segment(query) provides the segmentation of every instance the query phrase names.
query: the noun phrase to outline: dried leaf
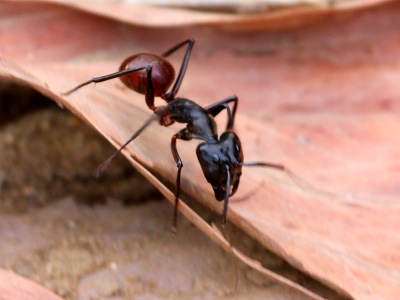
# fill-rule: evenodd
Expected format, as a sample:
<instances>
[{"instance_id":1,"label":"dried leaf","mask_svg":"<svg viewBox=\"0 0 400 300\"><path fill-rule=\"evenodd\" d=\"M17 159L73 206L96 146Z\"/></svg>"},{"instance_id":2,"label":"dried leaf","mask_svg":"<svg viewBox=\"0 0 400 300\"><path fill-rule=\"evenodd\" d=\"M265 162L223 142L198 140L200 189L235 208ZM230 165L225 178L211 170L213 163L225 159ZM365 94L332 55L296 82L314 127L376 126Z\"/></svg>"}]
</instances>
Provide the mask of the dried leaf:
<instances>
[{"instance_id":1,"label":"dried leaf","mask_svg":"<svg viewBox=\"0 0 400 300\"><path fill-rule=\"evenodd\" d=\"M29 280L23 278L9 271L1 270L0 268L0 299L5 300L17 299L32 300L40 299L47 300L62 300L60 297Z\"/></svg>"},{"instance_id":2,"label":"dried leaf","mask_svg":"<svg viewBox=\"0 0 400 300\"><path fill-rule=\"evenodd\" d=\"M182 1L178 0L160 1L154 0L152 1L136 1L136 5L121 1L117 3L98 2L94 5L79 1L57 1L78 9L135 25L146 26L181 26L196 25L229 26L229 28L242 30L246 29L255 30L295 28L302 24L308 24L323 20L328 16L357 9L363 9L383 4L394 0L296 0L291 1L281 0L244 1L240 0L224 1L215 0L207 1Z\"/></svg>"},{"instance_id":3,"label":"dried leaf","mask_svg":"<svg viewBox=\"0 0 400 300\"><path fill-rule=\"evenodd\" d=\"M394 3L361 12L327 15L315 26L308 26L277 32L236 32L212 29L204 27L154 28L133 27L58 5L46 3L4 2L0 10L1 77L29 85L42 92L85 119L116 146L122 144L150 115L142 96L128 90L117 80L86 87L67 97L62 97L60 93L92 77L114 72L124 58L131 54L146 51L161 53L176 43L192 36L197 42L180 94L206 105L236 93L241 99L235 126L244 146L246 161L266 160L284 164L315 186L334 193L326 193L310 187L300 187L286 176L267 169L253 168L245 169L239 192L230 202L229 220L237 225L295 266L334 288L357 299L395 299L399 297L400 239L396 231L400 222L398 178L400 146L398 110L400 62L399 3ZM162 128L156 125L147 129L128 149L134 159L165 180L175 183L176 167L169 149L170 138L181 126ZM182 142L177 145L184 163L182 187L184 191L218 212L222 206L213 197L211 189L203 177L195 155L195 143ZM178 66L181 58L175 54L172 60Z\"/></svg>"}]
</instances>

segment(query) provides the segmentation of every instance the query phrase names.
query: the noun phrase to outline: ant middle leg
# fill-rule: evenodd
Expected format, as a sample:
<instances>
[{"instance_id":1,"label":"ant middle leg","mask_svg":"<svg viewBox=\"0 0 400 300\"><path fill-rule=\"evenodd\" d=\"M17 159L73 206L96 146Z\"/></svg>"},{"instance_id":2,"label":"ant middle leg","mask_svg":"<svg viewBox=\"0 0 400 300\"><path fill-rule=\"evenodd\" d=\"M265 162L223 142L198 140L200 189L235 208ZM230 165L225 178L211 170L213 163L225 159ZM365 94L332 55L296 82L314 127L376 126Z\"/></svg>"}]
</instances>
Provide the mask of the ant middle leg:
<instances>
[{"instance_id":1,"label":"ant middle leg","mask_svg":"<svg viewBox=\"0 0 400 300\"><path fill-rule=\"evenodd\" d=\"M146 128L153 122L159 119L160 118L156 115L152 115L132 136L117 150L96 169L96 177L99 178L100 176L105 170L116 156L130 143L143 132L145 128Z\"/></svg>"}]
</instances>

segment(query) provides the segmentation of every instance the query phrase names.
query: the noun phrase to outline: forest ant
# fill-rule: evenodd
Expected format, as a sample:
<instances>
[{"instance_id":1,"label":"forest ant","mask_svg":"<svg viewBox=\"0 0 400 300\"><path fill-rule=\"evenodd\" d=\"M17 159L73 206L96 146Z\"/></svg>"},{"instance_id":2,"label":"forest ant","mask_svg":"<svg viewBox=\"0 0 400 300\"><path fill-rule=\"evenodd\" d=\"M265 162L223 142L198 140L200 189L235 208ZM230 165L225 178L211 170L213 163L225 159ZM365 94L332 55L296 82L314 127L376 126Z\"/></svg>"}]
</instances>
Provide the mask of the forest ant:
<instances>
[{"instance_id":1,"label":"forest ant","mask_svg":"<svg viewBox=\"0 0 400 300\"><path fill-rule=\"evenodd\" d=\"M86 85L106 81L118 77L128 88L145 95L146 104L155 113L132 135L133 136L102 164L98 168L97 173L98 177L110 163L116 155L138 136L151 123L158 120L161 126L170 126L175 122L187 124L185 128L173 135L171 139L171 151L178 168L176 180L175 203L173 222L173 229L176 230L178 206L180 193L181 172L183 164L178 152L176 143L177 139L185 140L198 139L205 141L197 146L196 153L205 177L214 190L215 198L219 201L225 200L222 216L222 225L226 224L229 199L237 191L243 166L260 166L272 168L288 172L284 165L261 162L244 163L241 143L239 138L233 130L235 115L237 110L238 100L237 96L232 96L203 108L191 100L184 98L175 98L180 87L187 68L194 43L194 39L188 39L176 45L160 55L148 53L141 53L129 57L122 63L118 72L94 78L79 85L63 95L68 95ZM173 53L187 44L187 49L178 75L170 92L167 92L175 77L175 71L171 63L167 62L166 57ZM217 127L214 119L223 109L227 109L228 121L225 132L218 138ZM154 97L160 97L168 103L164 106L154 106ZM228 104L233 103L232 109Z\"/></svg>"}]
</instances>

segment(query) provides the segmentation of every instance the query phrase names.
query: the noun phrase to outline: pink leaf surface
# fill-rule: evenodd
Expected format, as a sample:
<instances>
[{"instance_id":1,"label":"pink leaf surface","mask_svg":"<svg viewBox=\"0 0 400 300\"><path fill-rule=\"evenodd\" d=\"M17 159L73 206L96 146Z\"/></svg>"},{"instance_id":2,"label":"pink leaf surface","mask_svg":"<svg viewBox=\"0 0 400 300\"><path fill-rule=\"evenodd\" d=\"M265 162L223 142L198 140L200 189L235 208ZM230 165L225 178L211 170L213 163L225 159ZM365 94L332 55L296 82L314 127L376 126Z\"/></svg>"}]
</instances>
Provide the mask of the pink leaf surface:
<instances>
[{"instance_id":1,"label":"pink leaf surface","mask_svg":"<svg viewBox=\"0 0 400 300\"><path fill-rule=\"evenodd\" d=\"M160 53L182 40L191 37L196 38L196 45L180 94L205 106L236 93L241 99L235 129L242 139L246 161L266 160L284 164L315 186L334 193L327 193L308 187L300 188L284 175L266 169L254 168L244 170L240 189L230 202L229 220L244 230L295 266L334 288L357 299L397 299L400 295L400 257L398 253L400 238L397 233L400 223L399 187L400 121L398 117L400 89L398 83L400 72L400 4L393 3L367 10L330 15L325 19L298 28L250 32L203 27L146 28L128 25L63 6L45 3L5 2L0 9L0 76L6 80L13 80L32 86L66 107L91 124L116 146L122 144L150 115L142 96L128 90L117 80L86 87L65 98L61 93L90 78L116 71L121 61L130 54L146 51ZM175 181L176 167L169 149L170 137L183 126L164 128L154 125L146 130L129 148L130 155L154 173L171 182ZM177 145L184 163L182 189L219 213L222 205L213 198L211 189L203 177L195 155L195 143L182 142ZM181 59L177 54L171 59L177 66Z\"/></svg>"},{"instance_id":2,"label":"pink leaf surface","mask_svg":"<svg viewBox=\"0 0 400 300\"><path fill-rule=\"evenodd\" d=\"M251 1L247 2L233 1L208 1L213 5L206 5L207 1L189 2L181 1L182 5L174 5L166 0L163 5L131 5L122 1L118 3L97 2L95 6L89 3L77 1L57 1L80 10L128 23L143 26L166 26L170 27L196 25L211 25L220 27L227 26L241 30L246 29L274 29L291 28L321 20L338 12L350 11L356 9L377 6L394 0L339 0L330 2L314 1L314 5L308 5L300 1L271 1L274 5L268 9L261 4L268 4L268 1ZM250 9L247 13L242 9L246 6ZM224 6L227 11L232 13L224 13ZM235 10L235 4L239 5ZM234 13L236 11L243 13Z\"/></svg>"},{"instance_id":3,"label":"pink leaf surface","mask_svg":"<svg viewBox=\"0 0 400 300\"><path fill-rule=\"evenodd\" d=\"M33 300L41 299L46 300L63 300L53 293L45 289L33 282L29 280L23 278L9 271L0 270L0 300L14 300L16 299Z\"/></svg>"}]
</instances>

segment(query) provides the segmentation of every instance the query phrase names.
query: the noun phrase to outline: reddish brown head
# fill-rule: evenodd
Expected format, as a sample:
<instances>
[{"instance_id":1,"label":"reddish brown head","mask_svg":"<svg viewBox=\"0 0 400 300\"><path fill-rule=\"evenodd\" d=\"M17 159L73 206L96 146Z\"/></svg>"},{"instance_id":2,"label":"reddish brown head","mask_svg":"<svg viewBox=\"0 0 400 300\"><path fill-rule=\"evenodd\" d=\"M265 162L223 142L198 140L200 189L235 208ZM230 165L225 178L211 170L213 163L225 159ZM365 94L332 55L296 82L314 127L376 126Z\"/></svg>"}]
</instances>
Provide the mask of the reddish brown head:
<instances>
[{"instance_id":1,"label":"reddish brown head","mask_svg":"<svg viewBox=\"0 0 400 300\"><path fill-rule=\"evenodd\" d=\"M175 71L172 65L167 60L160 56L149 53L143 53L141 54L133 55L124 60L120 67L120 71L128 69L152 65L152 81L154 89L154 96L159 97L166 93L173 82L175 77ZM127 87L139 93L144 94L146 93L147 76L146 69L123 76L119 78Z\"/></svg>"}]
</instances>

